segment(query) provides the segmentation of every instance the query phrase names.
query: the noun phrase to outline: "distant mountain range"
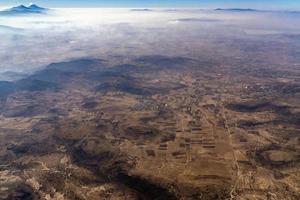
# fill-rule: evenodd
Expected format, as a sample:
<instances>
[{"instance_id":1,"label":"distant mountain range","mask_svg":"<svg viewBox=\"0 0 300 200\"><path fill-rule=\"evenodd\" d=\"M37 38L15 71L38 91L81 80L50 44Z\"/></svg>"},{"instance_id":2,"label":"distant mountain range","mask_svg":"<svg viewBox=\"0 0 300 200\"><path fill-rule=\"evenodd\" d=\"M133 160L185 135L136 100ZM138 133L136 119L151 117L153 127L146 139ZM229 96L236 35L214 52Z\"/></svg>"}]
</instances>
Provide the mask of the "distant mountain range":
<instances>
[{"instance_id":1,"label":"distant mountain range","mask_svg":"<svg viewBox=\"0 0 300 200\"><path fill-rule=\"evenodd\" d=\"M260 10L247 8L243 9L245 8L218 8L214 10L216 11L220 11L237 12L273 12L277 13L294 14L300 14L300 11L283 10Z\"/></svg>"},{"instance_id":2,"label":"distant mountain range","mask_svg":"<svg viewBox=\"0 0 300 200\"><path fill-rule=\"evenodd\" d=\"M16 15L33 14L46 14L46 12L50 9L40 7L34 4L32 4L28 6L21 5L4 10L0 11L0 15Z\"/></svg>"},{"instance_id":3,"label":"distant mountain range","mask_svg":"<svg viewBox=\"0 0 300 200\"><path fill-rule=\"evenodd\" d=\"M226 9L218 8L214 10L219 11L229 11L244 12L254 12L259 10L252 9L246 8L248 9L236 8L230 8Z\"/></svg>"},{"instance_id":4,"label":"distant mountain range","mask_svg":"<svg viewBox=\"0 0 300 200\"><path fill-rule=\"evenodd\" d=\"M143 9L131 9L131 11L143 11L141 12L145 11L144 12L154 11L151 9L144 8L146 9L141 8Z\"/></svg>"}]
</instances>

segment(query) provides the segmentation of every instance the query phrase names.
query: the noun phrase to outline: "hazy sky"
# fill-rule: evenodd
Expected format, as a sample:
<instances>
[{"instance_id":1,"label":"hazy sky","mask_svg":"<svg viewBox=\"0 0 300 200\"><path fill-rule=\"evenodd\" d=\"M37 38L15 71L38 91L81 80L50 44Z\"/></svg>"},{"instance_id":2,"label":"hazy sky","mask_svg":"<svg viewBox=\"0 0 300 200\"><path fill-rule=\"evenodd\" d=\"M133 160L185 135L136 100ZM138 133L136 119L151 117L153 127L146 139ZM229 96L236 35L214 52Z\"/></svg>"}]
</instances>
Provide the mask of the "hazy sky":
<instances>
[{"instance_id":1,"label":"hazy sky","mask_svg":"<svg viewBox=\"0 0 300 200\"><path fill-rule=\"evenodd\" d=\"M54 7L192 7L215 8L220 7L225 8L232 7L247 8L270 9L285 9L300 10L300 0L0 0L0 6L8 6L20 4L25 4L34 3L39 4L43 6Z\"/></svg>"}]
</instances>

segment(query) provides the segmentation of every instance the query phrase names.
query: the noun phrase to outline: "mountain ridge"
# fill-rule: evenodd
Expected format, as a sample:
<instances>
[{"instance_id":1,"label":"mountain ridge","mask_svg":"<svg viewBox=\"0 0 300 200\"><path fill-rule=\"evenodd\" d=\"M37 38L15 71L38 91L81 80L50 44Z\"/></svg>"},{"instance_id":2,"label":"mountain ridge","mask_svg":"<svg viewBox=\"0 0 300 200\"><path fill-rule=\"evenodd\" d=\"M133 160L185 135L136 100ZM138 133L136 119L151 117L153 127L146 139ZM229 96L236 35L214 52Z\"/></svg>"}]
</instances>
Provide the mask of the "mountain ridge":
<instances>
[{"instance_id":1,"label":"mountain ridge","mask_svg":"<svg viewBox=\"0 0 300 200\"><path fill-rule=\"evenodd\" d=\"M244 12L255 12L259 10L248 8L218 8L214 10L219 11L229 11Z\"/></svg>"},{"instance_id":2,"label":"mountain ridge","mask_svg":"<svg viewBox=\"0 0 300 200\"><path fill-rule=\"evenodd\" d=\"M33 14L46 14L46 13L49 9L37 6L36 4L31 4L28 6L26 6L22 4L21 5L9 8L9 9L4 10L0 11L0 15L16 15Z\"/></svg>"}]
</instances>

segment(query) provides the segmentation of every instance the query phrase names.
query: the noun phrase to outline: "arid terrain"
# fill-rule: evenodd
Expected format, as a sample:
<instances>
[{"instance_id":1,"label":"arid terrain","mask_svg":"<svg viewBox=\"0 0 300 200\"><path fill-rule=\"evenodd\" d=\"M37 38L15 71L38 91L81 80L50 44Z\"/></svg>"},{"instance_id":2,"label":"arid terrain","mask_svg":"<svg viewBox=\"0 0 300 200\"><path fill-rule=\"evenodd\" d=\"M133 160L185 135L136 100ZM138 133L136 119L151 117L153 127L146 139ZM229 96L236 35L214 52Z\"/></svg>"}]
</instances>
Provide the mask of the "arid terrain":
<instances>
[{"instance_id":1,"label":"arid terrain","mask_svg":"<svg viewBox=\"0 0 300 200\"><path fill-rule=\"evenodd\" d=\"M263 12L252 10L164 10L136 9L130 10L126 9L58 9L47 15L15 17L8 16L0 17L0 125L0 200L198 200L300 200L300 14L296 12Z\"/></svg>"},{"instance_id":2,"label":"arid terrain","mask_svg":"<svg viewBox=\"0 0 300 200\"><path fill-rule=\"evenodd\" d=\"M236 59L213 60L208 58L195 58L153 55L133 57L128 61L116 60L112 63L104 59L81 59L52 64L26 78L13 82L1 81L0 160L0 199L163 199L271 199L300 199L300 74L299 65L289 65L282 70L281 64L267 66L257 58L258 62Z\"/></svg>"}]
</instances>

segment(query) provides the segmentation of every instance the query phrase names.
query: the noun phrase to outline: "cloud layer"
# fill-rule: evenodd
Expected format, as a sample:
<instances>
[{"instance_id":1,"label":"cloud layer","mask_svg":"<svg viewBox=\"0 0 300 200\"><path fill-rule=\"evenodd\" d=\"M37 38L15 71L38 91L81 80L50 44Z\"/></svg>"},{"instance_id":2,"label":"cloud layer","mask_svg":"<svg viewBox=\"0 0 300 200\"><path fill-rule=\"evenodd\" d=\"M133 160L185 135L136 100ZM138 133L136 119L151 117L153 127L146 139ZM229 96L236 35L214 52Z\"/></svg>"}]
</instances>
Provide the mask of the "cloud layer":
<instances>
[{"instance_id":1,"label":"cloud layer","mask_svg":"<svg viewBox=\"0 0 300 200\"><path fill-rule=\"evenodd\" d=\"M288 42L294 41L296 37L286 37L300 34L300 15L296 13L257 12L245 13L196 10L164 10L138 11L127 9L60 9L46 16L0 17L0 35L1 39L0 48L0 73L8 72L30 73L52 63L76 58L89 57L103 58L112 61L115 57L127 59L141 55L158 54L176 56L186 56L194 58L209 57L220 59L224 57L235 57L244 56L244 49L249 45L261 42L284 42L288 47ZM1 75L0 79L5 79L5 75ZM288 52L294 49L287 49Z\"/></svg>"}]
</instances>

